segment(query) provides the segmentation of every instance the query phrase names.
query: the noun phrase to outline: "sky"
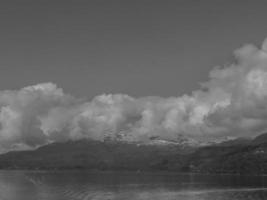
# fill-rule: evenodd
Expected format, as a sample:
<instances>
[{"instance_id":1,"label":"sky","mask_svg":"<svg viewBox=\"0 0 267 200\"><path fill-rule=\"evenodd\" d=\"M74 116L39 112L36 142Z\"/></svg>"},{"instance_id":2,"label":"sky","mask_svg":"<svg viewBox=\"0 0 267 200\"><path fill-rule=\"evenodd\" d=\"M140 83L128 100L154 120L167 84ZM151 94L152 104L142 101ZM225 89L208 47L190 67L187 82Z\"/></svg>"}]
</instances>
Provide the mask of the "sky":
<instances>
[{"instance_id":1,"label":"sky","mask_svg":"<svg viewBox=\"0 0 267 200\"><path fill-rule=\"evenodd\" d=\"M181 95L199 88L199 83L208 80L208 73L214 66L226 64L231 59L231 52L245 43L260 44L267 34L266 17L266 1L228 0L182 0L176 1L166 0L162 1L155 0L115 1L100 0L80 1L32 0L16 1L12 0L4 1L0 1L0 90L15 89L43 82L54 82L68 93L81 97L92 98L97 95L104 93L124 93L135 97L150 96L160 96L165 97Z\"/></svg>"},{"instance_id":2,"label":"sky","mask_svg":"<svg viewBox=\"0 0 267 200\"><path fill-rule=\"evenodd\" d=\"M189 0L171 1L100 1L22 1L0 1L0 143L0 152L17 149L29 149L53 142L87 138L101 140L108 137L130 141L149 142L152 137L167 140L177 140L181 137L185 137L195 142L203 142L241 137L254 137L267 131L267 48L266 3L262 1L241 1L211 0L193 1Z\"/></svg>"}]
</instances>

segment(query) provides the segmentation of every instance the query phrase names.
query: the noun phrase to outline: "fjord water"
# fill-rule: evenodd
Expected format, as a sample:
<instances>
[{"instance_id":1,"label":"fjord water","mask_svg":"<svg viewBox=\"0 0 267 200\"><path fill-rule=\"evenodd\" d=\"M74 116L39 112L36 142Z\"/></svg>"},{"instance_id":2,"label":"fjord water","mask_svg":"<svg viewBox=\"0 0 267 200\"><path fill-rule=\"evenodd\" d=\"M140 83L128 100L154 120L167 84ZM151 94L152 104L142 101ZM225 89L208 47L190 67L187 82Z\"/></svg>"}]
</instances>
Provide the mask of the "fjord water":
<instances>
[{"instance_id":1,"label":"fjord water","mask_svg":"<svg viewBox=\"0 0 267 200\"><path fill-rule=\"evenodd\" d=\"M164 199L173 200L244 200L249 199L254 200L267 199L267 176L218 175L192 174L160 173L128 172L96 172L72 171L0 171L0 200L126 200L162 200Z\"/></svg>"}]
</instances>

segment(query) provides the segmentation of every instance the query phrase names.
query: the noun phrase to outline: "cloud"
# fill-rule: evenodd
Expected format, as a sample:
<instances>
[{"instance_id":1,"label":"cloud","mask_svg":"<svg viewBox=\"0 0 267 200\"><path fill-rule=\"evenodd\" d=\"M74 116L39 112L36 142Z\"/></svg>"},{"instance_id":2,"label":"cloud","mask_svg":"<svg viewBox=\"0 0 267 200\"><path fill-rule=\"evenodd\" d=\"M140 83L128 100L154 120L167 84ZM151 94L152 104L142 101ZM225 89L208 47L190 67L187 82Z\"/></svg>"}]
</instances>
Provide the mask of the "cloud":
<instances>
[{"instance_id":1,"label":"cloud","mask_svg":"<svg viewBox=\"0 0 267 200\"><path fill-rule=\"evenodd\" d=\"M101 140L107 137L133 141L146 141L155 136L164 139L170 139L174 140L181 135L198 140L211 140L229 136L235 137L244 136L254 136L267 130L267 41L266 39L261 48L248 44L234 51L235 60L233 64L212 69L209 74L209 81L201 84L201 88L185 96L164 98L158 97L150 97L134 98L124 94L105 94L97 96L90 101L77 98L65 93L53 83L43 83L23 88L19 90L12 90L0 91L0 150L21 149L33 148L51 142L89 138Z\"/></svg>"}]
</instances>

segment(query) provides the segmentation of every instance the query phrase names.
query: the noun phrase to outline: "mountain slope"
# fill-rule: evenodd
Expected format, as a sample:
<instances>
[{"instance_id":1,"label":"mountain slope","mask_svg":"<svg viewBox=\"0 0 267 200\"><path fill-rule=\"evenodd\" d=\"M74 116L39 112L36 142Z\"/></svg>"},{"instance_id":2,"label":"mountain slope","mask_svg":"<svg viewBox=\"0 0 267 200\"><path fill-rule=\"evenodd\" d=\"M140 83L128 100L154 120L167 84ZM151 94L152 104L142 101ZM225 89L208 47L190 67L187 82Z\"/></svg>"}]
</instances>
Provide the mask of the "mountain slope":
<instances>
[{"instance_id":1,"label":"mountain slope","mask_svg":"<svg viewBox=\"0 0 267 200\"><path fill-rule=\"evenodd\" d=\"M267 143L267 133L263 133L265 134L262 134L258 136L253 139L252 144L256 145L259 144Z\"/></svg>"},{"instance_id":2,"label":"mountain slope","mask_svg":"<svg viewBox=\"0 0 267 200\"><path fill-rule=\"evenodd\" d=\"M187 146L173 141L165 141L154 139L147 143L131 143L127 142L110 140L104 141L84 140L74 141L70 141L63 143L55 143L43 146L35 150L29 151L11 152L0 155L0 169L84 169L95 170L133 170L137 171L142 170L162 170L184 172L224 173L234 173L267 174L267 144L265 139L267 134L263 134L252 140L248 139L240 138L206 146L198 147Z\"/></svg>"},{"instance_id":3,"label":"mountain slope","mask_svg":"<svg viewBox=\"0 0 267 200\"><path fill-rule=\"evenodd\" d=\"M71 141L64 143L55 143L44 146L36 150L32 151L10 152L0 156L0 168L23 169L84 169L117 170L179 170L183 165L182 163L185 152L189 151L177 145L142 145L135 143L131 143L107 141L79 140L81 141Z\"/></svg>"},{"instance_id":4,"label":"mountain slope","mask_svg":"<svg viewBox=\"0 0 267 200\"><path fill-rule=\"evenodd\" d=\"M189 156L188 163L187 162L188 171L198 172L213 173L227 173L250 174L267 174L267 143L258 144L254 144L253 141L247 145L242 144L229 146L212 146L201 148L199 149Z\"/></svg>"}]
</instances>

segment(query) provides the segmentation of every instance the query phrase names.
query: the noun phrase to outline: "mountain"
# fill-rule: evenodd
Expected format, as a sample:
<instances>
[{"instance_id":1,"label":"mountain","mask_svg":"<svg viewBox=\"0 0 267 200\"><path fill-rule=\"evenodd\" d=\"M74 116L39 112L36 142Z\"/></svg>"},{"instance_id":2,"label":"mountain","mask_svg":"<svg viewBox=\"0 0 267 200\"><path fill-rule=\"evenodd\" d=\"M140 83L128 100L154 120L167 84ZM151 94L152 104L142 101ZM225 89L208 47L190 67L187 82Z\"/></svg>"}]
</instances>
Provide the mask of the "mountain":
<instances>
[{"instance_id":1,"label":"mountain","mask_svg":"<svg viewBox=\"0 0 267 200\"><path fill-rule=\"evenodd\" d=\"M146 145L137 143L133 143L110 141L78 140L80 141L70 141L63 143L55 143L44 146L32 151L9 152L0 156L0 168L5 169L83 169L115 170L181 170L184 155L189 153L191 149L185 149L178 145Z\"/></svg>"},{"instance_id":2,"label":"mountain","mask_svg":"<svg viewBox=\"0 0 267 200\"><path fill-rule=\"evenodd\" d=\"M242 146L250 145L253 140L251 138L247 138L242 137L238 138L225 140L214 145L221 146L235 146L244 145Z\"/></svg>"},{"instance_id":3,"label":"mountain","mask_svg":"<svg viewBox=\"0 0 267 200\"><path fill-rule=\"evenodd\" d=\"M250 145L242 146L244 145L226 146L211 146L198 149L197 151L190 155L188 163L187 162L188 171L196 172L213 173L227 173L250 174L267 174L267 144L254 145Z\"/></svg>"},{"instance_id":4,"label":"mountain","mask_svg":"<svg viewBox=\"0 0 267 200\"><path fill-rule=\"evenodd\" d=\"M260 144L267 143L267 133L264 133L258 136L253 139L252 143L256 145L256 144Z\"/></svg>"},{"instance_id":5,"label":"mountain","mask_svg":"<svg viewBox=\"0 0 267 200\"><path fill-rule=\"evenodd\" d=\"M267 174L267 133L260 135L253 139L243 138L239 138L232 140L226 141L216 145L208 146L197 149L196 151L189 156L187 166L189 171L197 172L214 173L228 173L251 174Z\"/></svg>"},{"instance_id":6,"label":"mountain","mask_svg":"<svg viewBox=\"0 0 267 200\"><path fill-rule=\"evenodd\" d=\"M177 140L164 140L158 137L151 137L149 141L146 141L140 144L145 145L156 145L173 146L178 146L183 149L187 149L196 148L202 145L202 143L190 138L186 137L182 135L180 135L175 139Z\"/></svg>"},{"instance_id":7,"label":"mountain","mask_svg":"<svg viewBox=\"0 0 267 200\"><path fill-rule=\"evenodd\" d=\"M186 139L174 141L168 141L154 137L149 141L141 143L139 142L129 142L114 140L94 141L96 140L82 140L48 144L35 150L27 151L15 151L0 155L0 169L45 169L49 170L60 169L75 169L98 170L115 170L154 171L162 170L166 171L189 172L212 173L224 173L267 174L267 134L263 134L253 139L243 138L230 139L204 146Z\"/></svg>"}]
</instances>

